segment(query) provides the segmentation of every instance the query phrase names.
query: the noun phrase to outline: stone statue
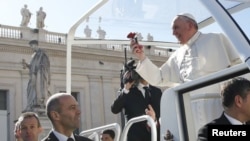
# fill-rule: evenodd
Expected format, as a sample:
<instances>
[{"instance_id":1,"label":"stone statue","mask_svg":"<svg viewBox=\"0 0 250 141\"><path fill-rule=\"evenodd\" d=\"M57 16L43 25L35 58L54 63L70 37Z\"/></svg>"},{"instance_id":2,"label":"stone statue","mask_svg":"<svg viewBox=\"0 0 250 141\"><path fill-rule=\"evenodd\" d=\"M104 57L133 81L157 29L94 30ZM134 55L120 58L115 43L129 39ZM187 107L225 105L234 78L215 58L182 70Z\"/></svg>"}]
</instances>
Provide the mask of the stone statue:
<instances>
[{"instance_id":1,"label":"stone statue","mask_svg":"<svg viewBox=\"0 0 250 141\"><path fill-rule=\"evenodd\" d=\"M31 16L32 14L27 7L29 7L25 4L23 8L21 10L22 20L20 26L27 27L30 21Z\"/></svg>"},{"instance_id":2,"label":"stone statue","mask_svg":"<svg viewBox=\"0 0 250 141\"><path fill-rule=\"evenodd\" d=\"M89 17L87 17L86 20L86 22L89 22Z\"/></svg>"},{"instance_id":3,"label":"stone statue","mask_svg":"<svg viewBox=\"0 0 250 141\"><path fill-rule=\"evenodd\" d=\"M99 39L105 39L106 33L104 30L103 31L99 25L98 31L97 29L98 36L99 34Z\"/></svg>"},{"instance_id":4,"label":"stone statue","mask_svg":"<svg viewBox=\"0 0 250 141\"><path fill-rule=\"evenodd\" d=\"M43 11L43 7L40 7L39 11L37 11L37 19L36 23L37 21L36 26L38 28L43 28L45 26L44 21L46 17L46 13Z\"/></svg>"},{"instance_id":5,"label":"stone statue","mask_svg":"<svg viewBox=\"0 0 250 141\"><path fill-rule=\"evenodd\" d=\"M91 33L92 31L89 27L87 24L84 30L85 35L88 39L89 38L91 37Z\"/></svg>"},{"instance_id":6,"label":"stone statue","mask_svg":"<svg viewBox=\"0 0 250 141\"><path fill-rule=\"evenodd\" d=\"M32 58L29 64L27 64L23 59L23 64L24 68L28 67L29 69L29 75L30 77L27 88L27 106L25 110L26 111L34 111L35 108L44 108L46 99L50 96L49 88L50 82L50 62L48 57L44 50L38 48L38 44L37 40L33 40L29 43L34 52L32 56Z\"/></svg>"},{"instance_id":7,"label":"stone statue","mask_svg":"<svg viewBox=\"0 0 250 141\"><path fill-rule=\"evenodd\" d=\"M142 41L143 39L142 35L140 34L142 33L137 33L137 37L138 41Z\"/></svg>"},{"instance_id":8,"label":"stone statue","mask_svg":"<svg viewBox=\"0 0 250 141\"><path fill-rule=\"evenodd\" d=\"M101 23L102 19L101 15L99 18L99 23Z\"/></svg>"},{"instance_id":9,"label":"stone statue","mask_svg":"<svg viewBox=\"0 0 250 141\"><path fill-rule=\"evenodd\" d=\"M152 35L149 33L148 33L147 37L147 41L153 41L154 40Z\"/></svg>"}]
</instances>

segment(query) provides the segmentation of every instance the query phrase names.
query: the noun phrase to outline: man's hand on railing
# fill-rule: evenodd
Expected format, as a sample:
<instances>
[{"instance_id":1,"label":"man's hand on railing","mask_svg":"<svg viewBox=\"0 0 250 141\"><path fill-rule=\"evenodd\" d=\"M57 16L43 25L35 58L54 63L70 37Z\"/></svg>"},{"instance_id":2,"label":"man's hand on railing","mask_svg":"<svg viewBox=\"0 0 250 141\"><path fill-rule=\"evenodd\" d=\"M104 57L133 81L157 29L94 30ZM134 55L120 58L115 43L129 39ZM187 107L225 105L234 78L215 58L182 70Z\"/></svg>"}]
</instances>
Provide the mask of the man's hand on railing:
<instances>
[{"instance_id":1,"label":"man's hand on railing","mask_svg":"<svg viewBox=\"0 0 250 141\"><path fill-rule=\"evenodd\" d=\"M150 118L151 116L154 121L157 121L156 117L155 112L152 106L151 106L149 103L148 108L145 109L146 116L147 114L148 116L149 114Z\"/></svg>"}]
</instances>

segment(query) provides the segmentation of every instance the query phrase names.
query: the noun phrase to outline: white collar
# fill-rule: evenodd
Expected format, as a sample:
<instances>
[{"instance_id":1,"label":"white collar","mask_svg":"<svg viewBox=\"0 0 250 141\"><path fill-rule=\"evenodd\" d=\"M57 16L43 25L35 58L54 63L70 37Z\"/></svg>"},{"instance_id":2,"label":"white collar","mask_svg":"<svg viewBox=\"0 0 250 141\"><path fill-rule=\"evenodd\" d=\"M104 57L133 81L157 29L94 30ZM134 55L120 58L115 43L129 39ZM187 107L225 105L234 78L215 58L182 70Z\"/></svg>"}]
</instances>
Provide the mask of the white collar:
<instances>
[{"instance_id":1,"label":"white collar","mask_svg":"<svg viewBox=\"0 0 250 141\"><path fill-rule=\"evenodd\" d=\"M229 121L232 125L241 125L244 124L240 121L232 117L224 112L224 114Z\"/></svg>"},{"instance_id":2,"label":"white collar","mask_svg":"<svg viewBox=\"0 0 250 141\"><path fill-rule=\"evenodd\" d=\"M142 94L145 98L145 89L142 87L148 87L149 89L149 84L145 85L141 83L139 83L137 87L142 93Z\"/></svg>"},{"instance_id":3,"label":"white collar","mask_svg":"<svg viewBox=\"0 0 250 141\"><path fill-rule=\"evenodd\" d=\"M58 139L60 141L67 141L68 137L64 135L53 129L52 130L54 134ZM76 140L75 139L73 133L72 133L70 137L73 139L74 139L74 141Z\"/></svg>"},{"instance_id":4,"label":"white collar","mask_svg":"<svg viewBox=\"0 0 250 141\"><path fill-rule=\"evenodd\" d=\"M139 83L138 86L139 89L143 89L143 87L146 87L144 86L149 87L149 84L145 85L141 83Z\"/></svg>"},{"instance_id":5,"label":"white collar","mask_svg":"<svg viewBox=\"0 0 250 141\"><path fill-rule=\"evenodd\" d=\"M197 40L201 33L202 32L197 31L188 41L186 44L182 44L185 45L186 45L190 47L191 47L193 43Z\"/></svg>"}]
</instances>

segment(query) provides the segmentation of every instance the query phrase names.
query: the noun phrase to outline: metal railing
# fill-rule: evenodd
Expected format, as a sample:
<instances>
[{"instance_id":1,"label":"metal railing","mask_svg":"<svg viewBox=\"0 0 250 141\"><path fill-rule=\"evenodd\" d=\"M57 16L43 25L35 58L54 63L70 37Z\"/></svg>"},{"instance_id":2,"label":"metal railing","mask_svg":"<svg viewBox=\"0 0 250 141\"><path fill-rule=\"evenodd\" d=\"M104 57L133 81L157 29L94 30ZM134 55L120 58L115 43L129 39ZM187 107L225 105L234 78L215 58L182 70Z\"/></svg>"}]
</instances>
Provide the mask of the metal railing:
<instances>
[{"instance_id":1,"label":"metal railing","mask_svg":"<svg viewBox=\"0 0 250 141\"><path fill-rule=\"evenodd\" d=\"M121 132L121 128L119 124L117 123L112 123L114 124L110 124L106 125L91 129L80 132L80 134L78 135L83 136L88 136L88 138L93 139L95 141L99 141L100 138L98 133L100 133L104 130L109 129L114 129L115 134L115 138L114 141L119 141L120 136Z\"/></svg>"},{"instance_id":2,"label":"metal railing","mask_svg":"<svg viewBox=\"0 0 250 141\"><path fill-rule=\"evenodd\" d=\"M132 124L143 121L147 120L148 123L151 128L150 127L151 131L151 141L157 141L157 135L156 126L154 121L151 117L147 115L143 115L143 116L136 117L131 119L125 124L123 132L121 136L120 141L127 141L127 134L129 129L132 125Z\"/></svg>"}]
</instances>

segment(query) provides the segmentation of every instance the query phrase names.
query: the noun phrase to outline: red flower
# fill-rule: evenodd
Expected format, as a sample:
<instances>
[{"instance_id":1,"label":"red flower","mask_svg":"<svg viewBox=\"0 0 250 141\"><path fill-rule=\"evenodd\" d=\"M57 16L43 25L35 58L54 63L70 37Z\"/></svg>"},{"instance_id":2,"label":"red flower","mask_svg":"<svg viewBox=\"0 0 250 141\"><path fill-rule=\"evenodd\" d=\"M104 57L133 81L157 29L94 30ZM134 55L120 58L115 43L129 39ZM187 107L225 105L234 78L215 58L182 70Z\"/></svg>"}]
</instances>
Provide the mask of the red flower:
<instances>
[{"instance_id":1,"label":"red flower","mask_svg":"<svg viewBox=\"0 0 250 141\"><path fill-rule=\"evenodd\" d=\"M136 33L134 32L130 32L127 36L127 38L134 39L136 35Z\"/></svg>"}]
</instances>

